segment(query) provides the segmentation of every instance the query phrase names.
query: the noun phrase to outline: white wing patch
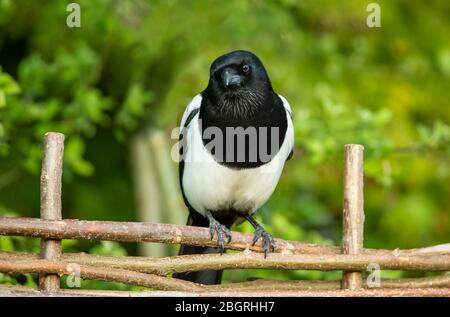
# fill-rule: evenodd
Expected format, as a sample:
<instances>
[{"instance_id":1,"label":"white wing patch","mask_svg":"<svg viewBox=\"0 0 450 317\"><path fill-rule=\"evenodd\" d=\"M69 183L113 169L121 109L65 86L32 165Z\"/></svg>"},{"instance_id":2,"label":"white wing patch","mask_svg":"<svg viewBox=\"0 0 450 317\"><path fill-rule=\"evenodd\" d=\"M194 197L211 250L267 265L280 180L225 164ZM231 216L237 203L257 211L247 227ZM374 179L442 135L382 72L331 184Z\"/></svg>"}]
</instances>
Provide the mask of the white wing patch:
<instances>
[{"instance_id":1,"label":"white wing patch","mask_svg":"<svg viewBox=\"0 0 450 317\"><path fill-rule=\"evenodd\" d=\"M294 132L292 118L292 110L287 100L283 96L279 95L278 95L282 101L285 109L287 113L288 126L285 137L285 143L286 141L289 149L289 152L292 152L294 148Z\"/></svg>"},{"instance_id":2,"label":"white wing patch","mask_svg":"<svg viewBox=\"0 0 450 317\"><path fill-rule=\"evenodd\" d=\"M182 117L181 124L180 122L180 126L181 130L183 128L185 124L187 119L192 112L193 111L199 108L200 108L202 99L202 97L200 93L193 98L186 108Z\"/></svg>"},{"instance_id":3,"label":"white wing patch","mask_svg":"<svg viewBox=\"0 0 450 317\"><path fill-rule=\"evenodd\" d=\"M289 114L290 117L292 117L292 110L289 103L288 102L283 96L279 95L278 95L282 101L283 103L283 105L286 110Z\"/></svg>"}]
</instances>

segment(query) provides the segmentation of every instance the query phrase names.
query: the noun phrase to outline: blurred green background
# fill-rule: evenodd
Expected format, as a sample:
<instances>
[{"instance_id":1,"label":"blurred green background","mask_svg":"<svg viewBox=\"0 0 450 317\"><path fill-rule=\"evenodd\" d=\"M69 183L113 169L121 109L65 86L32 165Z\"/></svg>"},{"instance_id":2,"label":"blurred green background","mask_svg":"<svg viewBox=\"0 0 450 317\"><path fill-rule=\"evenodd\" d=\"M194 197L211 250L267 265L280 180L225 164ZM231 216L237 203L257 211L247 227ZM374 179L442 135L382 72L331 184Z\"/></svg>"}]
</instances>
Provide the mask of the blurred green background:
<instances>
[{"instance_id":1,"label":"blurred green background","mask_svg":"<svg viewBox=\"0 0 450 317\"><path fill-rule=\"evenodd\" d=\"M450 97L450 2L445 0L425 1L377 1L381 7L381 28L366 27L368 1L284 0L258 1L207 1L81 0L81 28L68 28L66 24L68 1L0 0L0 215L39 217L39 178L42 140L45 131L60 131L66 135L63 188L63 217L96 220L184 222L187 214L178 190L177 165L170 158L171 147L175 142L170 137L190 99L207 86L209 65L218 56L234 49L245 49L256 53L266 66L275 90L289 100L294 112L296 147L294 158L287 163L277 190L258 217L276 238L340 245L341 237L343 144L360 143L365 145L365 246L373 248L411 248L449 242L450 232L449 196L450 192ZM105 242L63 241L64 251L122 255L162 255L177 252L173 247ZM341 272L237 270L226 272L225 281L240 281L249 277L324 279L339 278ZM0 237L0 250L38 251L39 240L14 237ZM35 277L28 275L0 275L0 283L35 284ZM82 287L127 289L126 285L83 281ZM383 272L384 276L420 276L419 272ZM249 225L243 223L234 229L253 233Z\"/></svg>"}]
</instances>

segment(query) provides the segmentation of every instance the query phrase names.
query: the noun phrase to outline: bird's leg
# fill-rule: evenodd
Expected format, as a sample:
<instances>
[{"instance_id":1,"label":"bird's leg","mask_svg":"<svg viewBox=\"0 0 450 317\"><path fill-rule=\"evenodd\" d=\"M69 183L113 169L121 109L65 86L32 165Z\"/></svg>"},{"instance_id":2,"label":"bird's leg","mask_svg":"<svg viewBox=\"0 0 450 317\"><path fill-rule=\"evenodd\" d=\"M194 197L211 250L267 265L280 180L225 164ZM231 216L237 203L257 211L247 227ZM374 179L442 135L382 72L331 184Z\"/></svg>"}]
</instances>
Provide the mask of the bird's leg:
<instances>
[{"instance_id":1,"label":"bird's leg","mask_svg":"<svg viewBox=\"0 0 450 317\"><path fill-rule=\"evenodd\" d=\"M210 211L206 211L206 217L208 218L211 237L211 241L214 237L215 232L217 235L220 251L221 255L223 253L224 249L224 237L228 238L226 239L228 244L231 240L231 231L225 226L219 223L213 216Z\"/></svg>"},{"instance_id":2,"label":"bird's leg","mask_svg":"<svg viewBox=\"0 0 450 317\"><path fill-rule=\"evenodd\" d=\"M249 215L245 216L245 217L255 229L255 232L253 240L253 246L261 237L262 241L262 245L264 253L264 257L266 258L268 252L276 250L275 249L275 242L273 238L270 234L266 232L264 228L259 224L256 221L252 216Z\"/></svg>"}]
</instances>

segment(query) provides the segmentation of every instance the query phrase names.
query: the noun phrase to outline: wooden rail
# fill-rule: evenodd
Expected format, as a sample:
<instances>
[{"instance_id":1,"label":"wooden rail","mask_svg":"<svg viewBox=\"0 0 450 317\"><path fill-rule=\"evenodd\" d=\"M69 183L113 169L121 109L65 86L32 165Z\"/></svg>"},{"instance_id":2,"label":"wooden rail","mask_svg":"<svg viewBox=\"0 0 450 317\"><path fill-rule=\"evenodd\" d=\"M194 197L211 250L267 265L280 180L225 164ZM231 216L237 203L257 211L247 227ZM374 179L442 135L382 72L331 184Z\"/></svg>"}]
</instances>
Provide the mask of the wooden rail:
<instances>
[{"instance_id":1,"label":"wooden rail","mask_svg":"<svg viewBox=\"0 0 450 317\"><path fill-rule=\"evenodd\" d=\"M67 219L59 221L30 218L22 218L0 217L0 235L17 236L58 239L95 240L102 240L132 242L150 242L176 244L184 244L202 246L217 246L216 242L211 240L209 228L193 227L183 225L130 222L96 221L74 220ZM276 245L275 252L285 254L310 254L325 255L342 254L342 249L336 246L312 244L280 239L276 239ZM421 248L387 250L385 249L363 249L363 254L378 255L393 255L397 256L420 255L444 252L450 252L450 243ZM232 232L232 241L226 245L227 249L238 250L249 250L257 252L263 252L260 243L252 246L253 235L236 232Z\"/></svg>"},{"instance_id":2,"label":"wooden rail","mask_svg":"<svg viewBox=\"0 0 450 317\"><path fill-rule=\"evenodd\" d=\"M450 272L450 243L423 248L402 250L364 249L363 244L364 213L363 182L363 147L359 145L346 145L344 159L343 221L343 247L310 244L277 239L275 252L264 258L260 243L252 247L252 236L236 232L232 232L232 241L226 247L237 252L225 254L187 255L161 258L153 257L118 257L68 253L60 254L60 239L107 240L137 242L151 242L205 246L216 246L216 241L211 241L208 228L204 228L165 224L101 221L61 220L61 179L64 135L57 133L47 133L45 137L41 179L41 219L0 217L0 235L23 236L41 238L42 251L40 255L31 253L0 251L0 272L12 274L19 273L40 273L39 290L15 286L0 286L0 296L256 296L260 297L269 296L450 296L450 275L445 274L431 277L411 279L382 279L380 288L371 288L364 281L362 272L375 262L381 269ZM203 285L171 278L171 273L216 269L239 269L252 268L294 270L344 270L342 281L282 281L264 280L218 285ZM156 290L140 292L95 291L90 290L60 289L60 275L73 275L75 267L80 278L120 282L147 287Z\"/></svg>"},{"instance_id":3,"label":"wooden rail","mask_svg":"<svg viewBox=\"0 0 450 317\"><path fill-rule=\"evenodd\" d=\"M34 289L17 286L13 287L9 286L3 287L0 284L0 297L10 296L11 297L59 297L124 297L251 297L255 298L270 297L372 297L450 297L450 288L390 288L368 289L362 289L354 291L342 289L277 289L253 290L240 290L226 289L212 290L208 289L199 292L167 291L142 291L138 292L122 291L62 289L58 292L40 292Z\"/></svg>"}]
</instances>

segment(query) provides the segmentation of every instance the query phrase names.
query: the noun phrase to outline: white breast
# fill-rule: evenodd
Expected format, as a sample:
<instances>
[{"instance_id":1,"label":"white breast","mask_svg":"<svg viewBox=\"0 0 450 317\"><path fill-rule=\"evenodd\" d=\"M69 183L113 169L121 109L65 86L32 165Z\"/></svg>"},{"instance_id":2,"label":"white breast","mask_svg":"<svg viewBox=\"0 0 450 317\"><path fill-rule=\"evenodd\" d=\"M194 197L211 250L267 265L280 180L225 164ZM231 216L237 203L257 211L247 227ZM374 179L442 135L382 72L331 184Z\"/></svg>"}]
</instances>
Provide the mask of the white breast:
<instances>
[{"instance_id":1,"label":"white breast","mask_svg":"<svg viewBox=\"0 0 450 317\"><path fill-rule=\"evenodd\" d=\"M277 155L268 163L256 168L236 170L227 167L215 162L211 154L204 148L199 125L198 114L193 118L188 127L188 144L182 182L183 190L188 201L195 210L204 215L207 210L224 210L232 208L241 212L253 213L267 201L272 194L278 182L285 162L293 146L294 135L292 123L289 113L287 113L288 125L284 141Z\"/></svg>"}]
</instances>

